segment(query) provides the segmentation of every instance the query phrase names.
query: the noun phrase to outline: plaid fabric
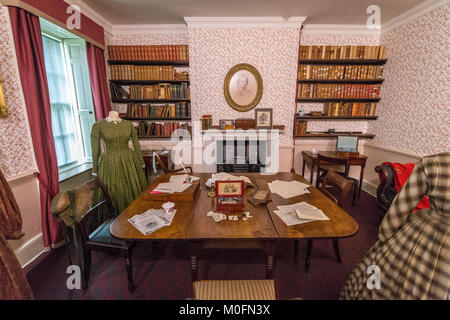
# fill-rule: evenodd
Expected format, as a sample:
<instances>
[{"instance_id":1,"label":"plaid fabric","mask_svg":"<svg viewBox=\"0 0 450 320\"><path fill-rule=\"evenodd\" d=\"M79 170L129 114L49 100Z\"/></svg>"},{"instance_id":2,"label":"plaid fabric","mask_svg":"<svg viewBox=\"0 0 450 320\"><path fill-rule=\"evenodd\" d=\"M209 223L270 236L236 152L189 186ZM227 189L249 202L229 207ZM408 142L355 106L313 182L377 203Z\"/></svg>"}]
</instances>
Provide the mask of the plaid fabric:
<instances>
[{"instance_id":1,"label":"plaid fabric","mask_svg":"<svg viewBox=\"0 0 450 320\"><path fill-rule=\"evenodd\" d=\"M275 300L276 298L274 280L203 280L201 281L197 281L193 283L194 293L194 299L199 300Z\"/></svg>"},{"instance_id":2,"label":"plaid fabric","mask_svg":"<svg viewBox=\"0 0 450 320\"><path fill-rule=\"evenodd\" d=\"M340 295L340 299L449 299L450 271L450 153L443 153L437 155L426 157L419 161L411 175L396 197L381 224L377 241L374 245L366 254L362 261L355 267L342 288ZM377 265L380 269L380 288L369 289L367 285L368 279L374 273L367 270L370 265ZM431 205L429 209L412 212L425 194L429 197Z\"/></svg>"}]
</instances>

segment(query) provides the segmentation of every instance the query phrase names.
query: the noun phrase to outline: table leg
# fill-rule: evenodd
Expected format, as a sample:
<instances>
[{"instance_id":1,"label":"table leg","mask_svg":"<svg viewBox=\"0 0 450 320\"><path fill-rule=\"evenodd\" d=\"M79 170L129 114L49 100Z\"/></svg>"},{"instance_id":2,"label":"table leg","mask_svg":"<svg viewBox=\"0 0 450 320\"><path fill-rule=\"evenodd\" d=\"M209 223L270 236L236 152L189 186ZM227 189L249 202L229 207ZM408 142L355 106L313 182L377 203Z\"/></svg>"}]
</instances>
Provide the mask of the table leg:
<instances>
[{"instance_id":1,"label":"table leg","mask_svg":"<svg viewBox=\"0 0 450 320\"><path fill-rule=\"evenodd\" d=\"M305 170L306 162L307 161L303 160L302 169L302 177L304 177Z\"/></svg>"},{"instance_id":2,"label":"table leg","mask_svg":"<svg viewBox=\"0 0 450 320\"><path fill-rule=\"evenodd\" d=\"M310 268L310 263L312 248L313 244L313 240L308 240L307 243L307 247L305 263L305 272L308 273Z\"/></svg>"},{"instance_id":3,"label":"table leg","mask_svg":"<svg viewBox=\"0 0 450 320\"><path fill-rule=\"evenodd\" d=\"M191 281L193 282L198 280L198 267L197 256L199 251L200 245L200 243L196 242L191 242L190 245L189 252L190 250L191 262Z\"/></svg>"},{"instance_id":4,"label":"table leg","mask_svg":"<svg viewBox=\"0 0 450 320\"><path fill-rule=\"evenodd\" d=\"M360 178L358 190L358 199L360 199L360 195L362 187L363 179L364 174L365 164L361 166Z\"/></svg>"},{"instance_id":5,"label":"table leg","mask_svg":"<svg viewBox=\"0 0 450 320\"><path fill-rule=\"evenodd\" d=\"M333 245L336 257L338 263L342 264L342 260L340 252L338 239L334 238L336 239L333 239Z\"/></svg>"},{"instance_id":6,"label":"table leg","mask_svg":"<svg viewBox=\"0 0 450 320\"><path fill-rule=\"evenodd\" d=\"M313 181L313 177L315 168L314 162L311 166L310 178L310 182L312 185Z\"/></svg>"},{"instance_id":7,"label":"table leg","mask_svg":"<svg viewBox=\"0 0 450 320\"><path fill-rule=\"evenodd\" d=\"M273 279L273 268L275 249L275 242L273 241L267 241L266 244L266 249L268 257L267 260L266 279Z\"/></svg>"}]
</instances>

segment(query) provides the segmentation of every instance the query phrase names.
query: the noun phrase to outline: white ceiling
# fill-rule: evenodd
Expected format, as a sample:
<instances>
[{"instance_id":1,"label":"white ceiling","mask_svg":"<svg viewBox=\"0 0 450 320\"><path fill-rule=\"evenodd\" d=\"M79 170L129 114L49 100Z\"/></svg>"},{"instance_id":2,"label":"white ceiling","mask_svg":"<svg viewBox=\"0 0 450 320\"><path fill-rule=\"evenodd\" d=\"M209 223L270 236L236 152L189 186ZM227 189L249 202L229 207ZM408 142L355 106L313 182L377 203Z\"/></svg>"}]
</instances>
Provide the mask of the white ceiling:
<instances>
[{"instance_id":1,"label":"white ceiling","mask_svg":"<svg viewBox=\"0 0 450 320\"><path fill-rule=\"evenodd\" d=\"M81 0L114 25L171 24L185 24L183 17L252 17L279 16L287 18L293 16L307 16L306 24L365 24L368 16L366 12L368 6L375 4L380 6L381 12L381 24L386 23L407 10L425 2L425 0Z\"/></svg>"}]
</instances>

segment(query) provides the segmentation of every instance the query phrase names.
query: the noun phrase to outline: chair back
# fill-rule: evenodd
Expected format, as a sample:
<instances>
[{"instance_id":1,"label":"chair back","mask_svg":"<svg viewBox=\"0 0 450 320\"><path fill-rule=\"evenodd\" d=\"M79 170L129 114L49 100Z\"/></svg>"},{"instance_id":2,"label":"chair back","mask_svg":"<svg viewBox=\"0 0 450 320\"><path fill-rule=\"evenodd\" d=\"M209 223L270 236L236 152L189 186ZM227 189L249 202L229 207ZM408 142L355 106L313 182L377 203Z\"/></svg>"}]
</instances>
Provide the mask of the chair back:
<instances>
[{"instance_id":1,"label":"chair back","mask_svg":"<svg viewBox=\"0 0 450 320\"><path fill-rule=\"evenodd\" d=\"M158 152L153 152L153 165L155 169L156 167L156 163L160 163L159 164L165 175L166 174L171 173L175 173L180 172L185 170L182 168L177 169L173 169L167 168L167 167L162 160ZM190 173L193 173L192 167L188 167L190 166L184 168L187 168L185 169L190 171Z\"/></svg>"},{"instance_id":2,"label":"chair back","mask_svg":"<svg viewBox=\"0 0 450 320\"><path fill-rule=\"evenodd\" d=\"M67 226L72 228L76 227L80 232L81 237L83 241L87 241L91 231L106 220L115 216L113 206L109 195L105 186L99 177L95 178L80 186L74 189L60 193L53 198L51 205L51 211L53 216L61 221ZM100 198L101 200L94 203L95 198ZM96 197L94 193L98 193Z\"/></svg>"},{"instance_id":3,"label":"chair back","mask_svg":"<svg viewBox=\"0 0 450 320\"><path fill-rule=\"evenodd\" d=\"M334 169L330 169L327 173L323 180L320 190L322 192L328 197L336 203L342 208L345 200L348 194L352 188L354 181L343 177L337 173ZM328 186L333 186L339 188L340 192L337 198L330 193L326 188Z\"/></svg>"}]
</instances>

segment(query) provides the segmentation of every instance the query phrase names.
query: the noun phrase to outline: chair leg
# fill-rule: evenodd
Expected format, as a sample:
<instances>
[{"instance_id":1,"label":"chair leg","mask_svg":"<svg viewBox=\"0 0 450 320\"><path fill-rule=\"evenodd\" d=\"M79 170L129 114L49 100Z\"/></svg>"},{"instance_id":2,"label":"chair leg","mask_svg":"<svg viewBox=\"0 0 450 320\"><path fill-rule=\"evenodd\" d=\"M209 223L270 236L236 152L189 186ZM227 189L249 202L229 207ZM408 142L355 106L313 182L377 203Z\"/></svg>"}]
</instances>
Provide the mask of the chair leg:
<instances>
[{"instance_id":1,"label":"chair leg","mask_svg":"<svg viewBox=\"0 0 450 320\"><path fill-rule=\"evenodd\" d=\"M83 287L85 290L88 286L90 274L91 262L91 249L84 248L83 250L84 252L84 258L83 265L84 265L83 269L84 273L83 277L84 279Z\"/></svg>"},{"instance_id":2,"label":"chair leg","mask_svg":"<svg viewBox=\"0 0 450 320\"><path fill-rule=\"evenodd\" d=\"M132 263L131 250L127 250L125 255L126 257L126 268L128 280L128 289L131 291L135 290L134 289L133 279L132 268Z\"/></svg>"},{"instance_id":3,"label":"chair leg","mask_svg":"<svg viewBox=\"0 0 450 320\"><path fill-rule=\"evenodd\" d=\"M352 206L354 206L356 201L357 192L358 186L357 188L357 184L355 185L354 183L353 188L353 193Z\"/></svg>"},{"instance_id":4,"label":"chair leg","mask_svg":"<svg viewBox=\"0 0 450 320\"><path fill-rule=\"evenodd\" d=\"M305 263L305 272L308 273L310 268L310 262L312 250L313 242L313 240L308 240L307 243L307 247Z\"/></svg>"},{"instance_id":5,"label":"chair leg","mask_svg":"<svg viewBox=\"0 0 450 320\"><path fill-rule=\"evenodd\" d=\"M336 257L338 263L342 264L342 260L340 252L338 239L333 239L333 245Z\"/></svg>"}]
</instances>

